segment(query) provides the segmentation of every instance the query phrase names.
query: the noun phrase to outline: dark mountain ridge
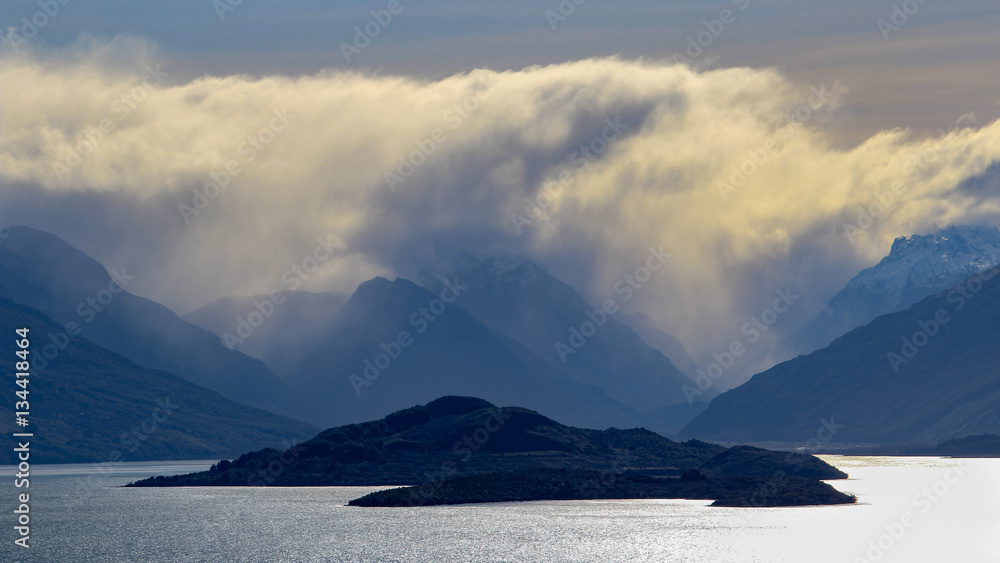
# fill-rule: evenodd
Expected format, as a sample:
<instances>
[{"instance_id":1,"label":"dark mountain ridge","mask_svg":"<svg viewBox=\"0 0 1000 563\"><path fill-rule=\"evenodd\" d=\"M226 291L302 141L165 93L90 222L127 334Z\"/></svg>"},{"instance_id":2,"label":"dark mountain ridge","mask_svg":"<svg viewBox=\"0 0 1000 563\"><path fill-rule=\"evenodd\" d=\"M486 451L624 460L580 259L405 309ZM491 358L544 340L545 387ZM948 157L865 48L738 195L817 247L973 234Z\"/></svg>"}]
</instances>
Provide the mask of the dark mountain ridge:
<instances>
[{"instance_id":1,"label":"dark mountain ridge","mask_svg":"<svg viewBox=\"0 0 1000 563\"><path fill-rule=\"evenodd\" d=\"M271 294L245 297L229 297L218 299L180 317L186 321L210 331L223 340L223 344L262 361L277 375L282 376L322 344L332 329L332 323L336 313L350 296L337 292L312 293L303 291L278 291ZM255 312L268 315L266 322L257 327L250 327L248 317ZM246 338L242 337L247 332L251 332Z\"/></svg>"},{"instance_id":2,"label":"dark mountain ridge","mask_svg":"<svg viewBox=\"0 0 1000 563\"><path fill-rule=\"evenodd\" d=\"M433 289L441 286L441 279L458 280L466 288L456 301L485 325L508 336L576 382L601 388L610 398L644 413L655 411L669 405L687 404L682 386L693 383L668 357L645 341L627 324L619 319L624 313L606 314L590 304L575 290L529 260L519 256L504 254L480 259L470 256L443 275L426 275L425 285ZM556 343L568 344L573 329L588 321L596 322L598 329L578 348L573 348L572 353L560 352ZM653 325L645 332L649 335L659 332L656 342L670 345L688 364L694 365L680 343ZM633 323L643 324L643 318L632 318Z\"/></svg>"},{"instance_id":3,"label":"dark mountain ridge","mask_svg":"<svg viewBox=\"0 0 1000 563\"><path fill-rule=\"evenodd\" d=\"M706 410L684 428L682 436L730 442L801 442L821 436L823 441L876 444L931 445L946 440L977 434L1000 433L1000 345L1000 268L975 275L954 288L928 298L904 311L885 315L838 338L826 348L782 363L753 377L748 382L715 398Z\"/></svg>"},{"instance_id":4,"label":"dark mountain ridge","mask_svg":"<svg viewBox=\"0 0 1000 563\"><path fill-rule=\"evenodd\" d=\"M638 412L607 397L599 388L576 383L509 338L487 327L450 300L450 292L435 294L401 277L393 281L378 277L361 284L337 314L326 342L289 372L288 381L314 400L310 411L333 425L381 417L417 402L427 402L441 396L455 394L484 397L488 400L543 410L576 425L598 428L642 425L644 420Z\"/></svg>"},{"instance_id":5,"label":"dark mountain ridge","mask_svg":"<svg viewBox=\"0 0 1000 563\"><path fill-rule=\"evenodd\" d=\"M10 335L12 343L16 329L28 328L29 360L34 367L46 346L52 345L59 353L49 354L44 371L29 370L27 399L30 425L23 428L15 427L14 402L0 402L0 431L9 436L13 432L31 432L32 461L40 463L112 463L130 461L215 458L266 446L288 446L313 434L316 429L299 421L236 403L215 392L197 386L173 374L143 367L78 335L67 338L62 348L55 347L48 335L62 334L62 327L39 311L4 298L0 289L0 334ZM0 454L0 464L16 464L16 453L9 447ZM14 354L9 354L0 360L5 373L14 373ZM13 397L14 383L12 377L8 384Z\"/></svg>"},{"instance_id":6,"label":"dark mountain ridge","mask_svg":"<svg viewBox=\"0 0 1000 563\"><path fill-rule=\"evenodd\" d=\"M176 374L200 386L215 390L236 401L291 416L298 416L293 391L282 383L263 363L244 354L226 349L215 335L182 320L167 307L127 292L129 282L136 274L125 269L110 274L100 263L53 235L26 227L15 226L3 230L0 239L0 286L11 300L40 311L68 330L77 330L95 344L122 355L140 365Z\"/></svg>"},{"instance_id":7,"label":"dark mountain ridge","mask_svg":"<svg viewBox=\"0 0 1000 563\"><path fill-rule=\"evenodd\" d=\"M855 328L868 323L881 315L905 310L929 296L948 290L974 275L1000 264L1000 230L995 226L951 226L928 234L897 238L893 243L888 254L877 264L863 270L851 279L844 288L831 298L825 310L788 342L784 343L787 348L802 352L810 352L829 345L832 340Z\"/></svg>"}]
</instances>

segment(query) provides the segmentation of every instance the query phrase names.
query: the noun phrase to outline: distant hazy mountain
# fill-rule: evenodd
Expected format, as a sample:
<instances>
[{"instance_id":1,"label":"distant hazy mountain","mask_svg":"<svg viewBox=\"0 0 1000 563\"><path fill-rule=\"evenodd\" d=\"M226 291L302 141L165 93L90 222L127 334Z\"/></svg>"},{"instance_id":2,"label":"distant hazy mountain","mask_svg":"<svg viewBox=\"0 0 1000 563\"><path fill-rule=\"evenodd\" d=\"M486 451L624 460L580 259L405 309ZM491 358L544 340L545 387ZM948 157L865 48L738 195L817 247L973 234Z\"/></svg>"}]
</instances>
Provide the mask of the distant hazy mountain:
<instances>
[{"instance_id":1,"label":"distant hazy mountain","mask_svg":"<svg viewBox=\"0 0 1000 563\"><path fill-rule=\"evenodd\" d=\"M677 338L661 329L653 320L644 313L637 312L635 313L621 313L615 318L630 328L648 344L659 351L665 356L683 373L692 379L697 377L697 364L690 356L684 346Z\"/></svg>"},{"instance_id":2,"label":"distant hazy mountain","mask_svg":"<svg viewBox=\"0 0 1000 563\"><path fill-rule=\"evenodd\" d=\"M61 334L62 327L35 310L0 297L0 334L4 335L7 352L0 363L9 379L5 385L12 400L0 402L0 432L7 436L14 432L35 432L31 442L31 461L39 463L89 462L102 463L129 461L180 459L212 459L262 447L288 447L293 442L313 436L316 429L298 421L239 404L170 373L144 368L79 336L73 337L71 342L41 369L40 358L51 341L49 335ZM16 328L29 328L29 359L36 368L28 372L29 427L15 427L14 398L14 359L12 347ZM0 465L17 463L11 446L0 451Z\"/></svg>"},{"instance_id":3,"label":"distant hazy mountain","mask_svg":"<svg viewBox=\"0 0 1000 563\"><path fill-rule=\"evenodd\" d=\"M405 279L375 278L361 285L336 316L335 325L324 344L292 370L288 380L314 401L312 412L332 424L362 421L380 417L417 402L425 402L446 394L472 395L507 404L519 404L549 412L570 423L593 428L641 426L645 422L637 412L607 397L600 389L575 383L510 339L488 328L459 306L443 302L439 296Z\"/></svg>"},{"instance_id":4,"label":"distant hazy mountain","mask_svg":"<svg viewBox=\"0 0 1000 563\"><path fill-rule=\"evenodd\" d=\"M650 412L671 405L686 403L683 386L692 382L662 352L643 340L635 331L618 320L618 315L608 315L605 321L574 353L559 354L556 343L569 344L572 330L578 331L585 322L601 322L599 313L594 321L587 315L597 308L589 304L572 288L527 259L510 254L482 259L470 258L447 275L468 288L461 293L458 303L489 327L508 336L576 381L602 389L611 398L644 412ZM426 281L428 287L440 287L440 282ZM672 340L668 335L661 334L657 341ZM672 345L680 353L684 348L677 343ZM683 353L686 362L691 360Z\"/></svg>"},{"instance_id":5,"label":"distant hazy mountain","mask_svg":"<svg viewBox=\"0 0 1000 563\"><path fill-rule=\"evenodd\" d=\"M798 351L810 351L826 345L836 337L881 315L903 310L929 296L951 288L971 276L1000 264L1000 231L995 227L976 227L954 226L930 234L896 238L888 255L876 265L862 271L849 282L846 287L831 299L826 310L805 330L800 333L802 338L796 347Z\"/></svg>"},{"instance_id":6,"label":"distant hazy mountain","mask_svg":"<svg viewBox=\"0 0 1000 563\"><path fill-rule=\"evenodd\" d=\"M39 310L64 327L69 323L95 344L122 355L143 366L170 372L243 403L288 415L296 415L291 391L260 361L225 348L214 334L184 321L165 306L127 292L129 278L142 273L125 270L111 274L99 263L54 235L25 227L9 227L0 234L0 283L11 300Z\"/></svg>"},{"instance_id":7,"label":"distant hazy mountain","mask_svg":"<svg viewBox=\"0 0 1000 563\"><path fill-rule=\"evenodd\" d=\"M278 375L282 375L320 345L327 337L331 329L334 316L348 299L349 295L337 292L313 293L301 291L285 291L278 294L247 297L227 297L212 302L180 317L185 320L212 332L221 338L225 335L224 344L263 361ZM263 315L266 320L258 327L253 327L251 323L256 323Z\"/></svg>"},{"instance_id":8,"label":"distant hazy mountain","mask_svg":"<svg viewBox=\"0 0 1000 563\"><path fill-rule=\"evenodd\" d=\"M885 315L840 337L825 349L790 360L754 376L750 381L715 398L709 407L682 431L681 436L723 441L800 441L826 436L836 442L929 445L945 440L986 433L1000 434L1000 305L1000 268L978 275L948 291L933 296L904 311Z\"/></svg>"}]
</instances>

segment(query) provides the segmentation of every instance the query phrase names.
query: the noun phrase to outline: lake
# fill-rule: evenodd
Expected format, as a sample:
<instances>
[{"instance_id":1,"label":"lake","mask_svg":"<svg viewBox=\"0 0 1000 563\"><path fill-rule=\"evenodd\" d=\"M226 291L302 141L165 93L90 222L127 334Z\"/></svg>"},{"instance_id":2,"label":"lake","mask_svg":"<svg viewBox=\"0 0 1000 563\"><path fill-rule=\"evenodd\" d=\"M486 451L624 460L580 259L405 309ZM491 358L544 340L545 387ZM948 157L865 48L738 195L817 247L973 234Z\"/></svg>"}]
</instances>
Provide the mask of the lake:
<instances>
[{"instance_id":1,"label":"lake","mask_svg":"<svg viewBox=\"0 0 1000 563\"><path fill-rule=\"evenodd\" d=\"M92 465L31 466L31 549L15 547L12 529L17 501L12 467L0 467L0 500L6 532L0 560L49 563L90 561L407 562L527 561L552 562L672 561L683 562L996 562L1000 561L1000 459L969 459L819 456L850 474L851 480L830 482L840 490L858 495L859 505L797 508L711 508L708 501L659 500L554 501L418 508L355 508L345 502L381 487L123 489L118 486L149 475L182 473L207 469L211 461L119 463L109 475L96 474Z\"/></svg>"}]
</instances>

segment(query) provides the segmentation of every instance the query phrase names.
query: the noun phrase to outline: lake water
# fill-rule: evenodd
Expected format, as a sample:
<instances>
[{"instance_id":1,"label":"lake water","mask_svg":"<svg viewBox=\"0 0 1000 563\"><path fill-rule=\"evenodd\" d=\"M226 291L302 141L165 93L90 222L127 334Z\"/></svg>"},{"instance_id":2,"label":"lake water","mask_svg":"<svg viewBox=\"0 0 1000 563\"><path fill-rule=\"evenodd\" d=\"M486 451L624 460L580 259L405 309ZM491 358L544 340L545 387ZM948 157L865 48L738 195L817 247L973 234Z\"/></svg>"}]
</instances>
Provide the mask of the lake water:
<instances>
[{"instance_id":1,"label":"lake water","mask_svg":"<svg viewBox=\"0 0 1000 563\"><path fill-rule=\"evenodd\" d=\"M346 501L379 488L226 488L124 489L117 486L148 475L180 473L208 469L208 462L119 463L110 475L95 475L91 465L32 466L30 550L12 545L16 493L12 467L0 467L0 508L3 512L4 542L0 549L0 561L48 562L117 561L156 562L194 561L495 562L610 562L619 561L744 562L1000 562L1000 459L821 457L852 475L850 480L832 482L838 489L858 495L858 506L754 509L711 508L706 501L661 500L559 501L442 507L380 509L347 507Z\"/></svg>"}]
</instances>

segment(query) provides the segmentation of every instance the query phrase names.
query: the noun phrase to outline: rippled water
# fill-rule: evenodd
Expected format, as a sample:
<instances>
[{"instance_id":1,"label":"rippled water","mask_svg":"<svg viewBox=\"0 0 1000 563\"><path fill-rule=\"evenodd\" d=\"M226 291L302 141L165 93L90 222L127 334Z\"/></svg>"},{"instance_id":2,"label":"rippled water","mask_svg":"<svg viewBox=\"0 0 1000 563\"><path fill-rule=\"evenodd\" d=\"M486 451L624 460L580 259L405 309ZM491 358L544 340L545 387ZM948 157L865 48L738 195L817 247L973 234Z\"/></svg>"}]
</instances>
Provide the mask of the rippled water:
<instances>
[{"instance_id":1,"label":"rippled water","mask_svg":"<svg viewBox=\"0 0 1000 563\"><path fill-rule=\"evenodd\" d=\"M0 560L43 562L112 561L289 561L402 562L529 561L828 562L874 561L881 551L880 561L1000 562L1000 460L954 460L931 458L887 458L825 457L851 475L851 480L831 482L839 489L859 495L859 506L753 509L711 508L706 501L662 500L560 501L443 507L377 509L346 507L347 501L378 488L226 488L124 489L117 486L146 475L188 472L207 468L209 463L197 462L119 464L110 476L91 476L91 487L82 484L93 466L35 466L32 475L32 529L30 550L14 547L12 530L16 495L11 468L0 468L0 500L6 532Z\"/></svg>"}]
</instances>

